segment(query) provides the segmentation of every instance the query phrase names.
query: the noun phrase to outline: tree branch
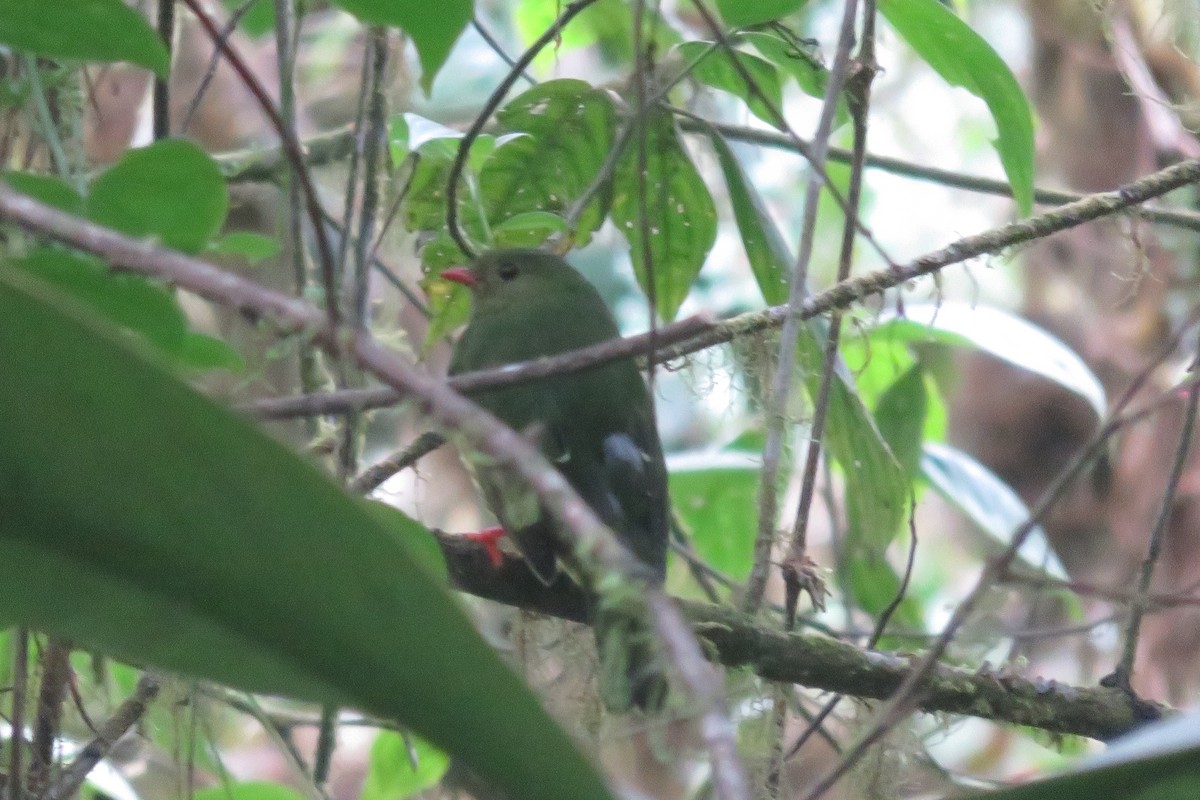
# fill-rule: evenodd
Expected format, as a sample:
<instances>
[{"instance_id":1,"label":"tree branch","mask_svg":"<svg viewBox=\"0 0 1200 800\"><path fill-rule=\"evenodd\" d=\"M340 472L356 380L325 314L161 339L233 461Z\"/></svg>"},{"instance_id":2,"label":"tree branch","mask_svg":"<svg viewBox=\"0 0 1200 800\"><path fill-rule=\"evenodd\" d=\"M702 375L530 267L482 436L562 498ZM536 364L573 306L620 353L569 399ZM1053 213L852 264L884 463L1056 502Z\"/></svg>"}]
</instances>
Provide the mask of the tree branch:
<instances>
[{"instance_id":1,"label":"tree branch","mask_svg":"<svg viewBox=\"0 0 1200 800\"><path fill-rule=\"evenodd\" d=\"M730 608L685 600L675 600L698 638L710 649L710 657L729 668L747 668L763 678L866 699L887 699L909 677L922 658L922 653L904 654L868 650L824 636L785 632L771 620L759 620ZM1146 721L1132 709L1127 696L1117 688L1074 686L1043 679L939 665L932 672L917 706L926 713L953 713L1039 728L1051 733L1083 736L1104 741L1128 732ZM589 621L591 604L586 593L563 576L549 588L538 581L519 557L506 556L500 566L494 569L483 546L460 535L438 534L453 586L466 593L536 612L578 622Z\"/></svg>"}]
</instances>

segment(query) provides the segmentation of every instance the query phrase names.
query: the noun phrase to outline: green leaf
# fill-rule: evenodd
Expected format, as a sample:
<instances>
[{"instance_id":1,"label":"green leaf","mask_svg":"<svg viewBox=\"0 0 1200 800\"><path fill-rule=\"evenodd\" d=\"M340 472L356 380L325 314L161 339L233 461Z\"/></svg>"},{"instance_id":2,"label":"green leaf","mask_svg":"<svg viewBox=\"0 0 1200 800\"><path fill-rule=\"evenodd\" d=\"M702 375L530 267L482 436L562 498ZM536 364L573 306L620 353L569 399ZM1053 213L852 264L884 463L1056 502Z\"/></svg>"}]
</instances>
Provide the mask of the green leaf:
<instances>
[{"instance_id":1,"label":"green leaf","mask_svg":"<svg viewBox=\"0 0 1200 800\"><path fill-rule=\"evenodd\" d=\"M314 467L243 419L199 394L119 342L110 329L46 285L12 269L0 271L0 354L0 441L0 560L7 568L0 586L0 615L132 662L173 670L253 691L353 707L409 726L511 796L540 800L611 797L594 768L542 708L537 699L484 641L439 578L390 530Z\"/></svg>"},{"instance_id":2,"label":"green leaf","mask_svg":"<svg viewBox=\"0 0 1200 800\"><path fill-rule=\"evenodd\" d=\"M962 303L906 305L903 317L885 316L877 329L882 333L915 341L937 341L949 344L968 344L995 357L1048 379L1086 400L1100 419L1108 412L1106 392L1096 376L1077 354L1058 339L1032 323L1009 312L986 306L973 307Z\"/></svg>"},{"instance_id":3,"label":"green leaf","mask_svg":"<svg viewBox=\"0 0 1200 800\"><path fill-rule=\"evenodd\" d=\"M410 734L406 737L398 733L384 730L379 733L371 748L367 774L359 800L403 800L436 785L445 773L449 765L448 756L419 737Z\"/></svg>"},{"instance_id":4,"label":"green leaf","mask_svg":"<svg viewBox=\"0 0 1200 800\"><path fill-rule=\"evenodd\" d=\"M244 369L244 362L240 354L223 340L201 333L190 331L185 333L178 352L178 358L181 364L199 370L212 370L221 369L233 372L239 372Z\"/></svg>"},{"instance_id":5,"label":"green leaf","mask_svg":"<svg viewBox=\"0 0 1200 800\"><path fill-rule=\"evenodd\" d=\"M921 473L937 493L968 517L988 538L988 550L994 553L1008 547L1014 530L1029 519L1030 512L1020 497L989 469L964 452L941 444L927 443L920 461ZM1067 573L1051 547L1043 529L1037 525L1026 539L1018 551L1019 558L1032 574L1066 580Z\"/></svg>"},{"instance_id":6,"label":"green leaf","mask_svg":"<svg viewBox=\"0 0 1200 800\"><path fill-rule=\"evenodd\" d=\"M123 328L138 334L162 353L171 356L180 351L187 332L186 320L170 292L162 285L135 274L111 272L105 264L96 257L51 246L34 248L26 257L6 261L9 266L19 268L56 287Z\"/></svg>"},{"instance_id":7,"label":"green leaf","mask_svg":"<svg viewBox=\"0 0 1200 800\"><path fill-rule=\"evenodd\" d=\"M417 156L403 209L406 228L412 231L443 231L445 227L447 203L446 194L450 173L462 135L451 130L449 136L439 136L440 131L422 119L418 125L414 115L408 115L411 135L409 142ZM473 142L467 165L456 196L459 223L469 238L476 242L491 242L480 200L474 193L473 164L486 161L496 150L496 138L484 134Z\"/></svg>"},{"instance_id":8,"label":"green leaf","mask_svg":"<svg viewBox=\"0 0 1200 800\"><path fill-rule=\"evenodd\" d=\"M470 291L460 284L441 279L438 275L445 269L466 264L470 261L446 233L441 233L422 250L422 266L426 273L420 284L427 297L430 319L422 349L425 354L432 346L453 331L466 323L470 310Z\"/></svg>"},{"instance_id":9,"label":"green leaf","mask_svg":"<svg viewBox=\"0 0 1200 800\"><path fill-rule=\"evenodd\" d=\"M901 588L901 578L882 554L853 549L848 555L850 589L857 605L873 617L877 617L893 603ZM924 630L924 622L921 604L913 594L911 583L890 621L890 625L898 624L911 630Z\"/></svg>"},{"instance_id":10,"label":"green leaf","mask_svg":"<svg viewBox=\"0 0 1200 800\"><path fill-rule=\"evenodd\" d=\"M410 37L417 49L422 70L421 87L428 96L435 77L446 61L455 43L472 18L474 11L472 0L445 0L433 6L422 0L334 0L334 4L351 13L366 24L399 27Z\"/></svg>"},{"instance_id":11,"label":"green leaf","mask_svg":"<svg viewBox=\"0 0 1200 800\"><path fill-rule=\"evenodd\" d=\"M191 796L193 800L306 800L305 797L292 788L280 784L264 781L231 782L224 785L195 790Z\"/></svg>"},{"instance_id":12,"label":"green leaf","mask_svg":"<svg viewBox=\"0 0 1200 800\"><path fill-rule=\"evenodd\" d=\"M0 178L13 189L70 214L82 215L84 202L78 191L57 177L32 173L9 172L0 174Z\"/></svg>"},{"instance_id":13,"label":"green leaf","mask_svg":"<svg viewBox=\"0 0 1200 800\"><path fill-rule=\"evenodd\" d=\"M869 542L875 551L882 552L895 534L904 518L904 510L908 502L911 484L858 396L850 374L840 362L834 373L826 432L829 450L845 472L848 516L853 540ZM731 203L751 266L765 300L772 304L786 302L788 294L787 278L793 260L787 246L727 143L713 130L709 134L724 173ZM810 397L817 397L827 323L813 319L803 327L798 342L798 356Z\"/></svg>"},{"instance_id":14,"label":"green leaf","mask_svg":"<svg viewBox=\"0 0 1200 800\"><path fill-rule=\"evenodd\" d=\"M88 216L94 221L135 237L152 237L169 247L193 254L199 252L222 227L228 207L228 194L225 181L216 162L193 143L179 139L165 139L146 147L130 151L92 182L87 202Z\"/></svg>"},{"instance_id":15,"label":"green leaf","mask_svg":"<svg viewBox=\"0 0 1200 800\"><path fill-rule=\"evenodd\" d=\"M794 13L806 4L807 0L717 0L716 4L722 18L729 27L741 27L769 22Z\"/></svg>"},{"instance_id":16,"label":"green leaf","mask_svg":"<svg viewBox=\"0 0 1200 800\"><path fill-rule=\"evenodd\" d=\"M794 37L785 38L774 32L766 31L747 31L738 35L738 40L748 42L769 61L779 67L796 80L801 90L812 97L823 98L828 79L828 70L820 60L814 45ZM844 108L839 108L839 115L846 114ZM844 106L844 100L840 105Z\"/></svg>"},{"instance_id":17,"label":"green leaf","mask_svg":"<svg viewBox=\"0 0 1200 800\"><path fill-rule=\"evenodd\" d=\"M1034 133L1032 113L1016 79L1005 63L986 41L937 0L880 0L879 10L907 43L949 84L966 89L986 103L998 129L998 138L994 143L1021 215L1027 215L1032 211L1034 175Z\"/></svg>"},{"instance_id":18,"label":"green leaf","mask_svg":"<svg viewBox=\"0 0 1200 800\"><path fill-rule=\"evenodd\" d=\"M1135 732L1118 739L1104 752L1085 760L1078 768L1065 774L993 792L972 792L958 797L985 800L1096 800L1100 798L1120 798L1124 800L1194 800L1200 784L1200 714L1194 711L1141 727Z\"/></svg>"},{"instance_id":19,"label":"green leaf","mask_svg":"<svg viewBox=\"0 0 1200 800\"><path fill-rule=\"evenodd\" d=\"M489 209L489 219L494 225L524 212L540 211L564 214L592 183L603 166L615 139L616 113L609 95L583 81L563 79L542 83L511 100L496 116L502 130L529 134L504 143L484 165L480 175L481 192ZM612 189L606 185L585 207L576 229L576 242L584 245L605 220Z\"/></svg>"},{"instance_id":20,"label":"green leaf","mask_svg":"<svg viewBox=\"0 0 1200 800\"><path fill-rule=\"evenodd\" d=\"M643 226L638 177L642 167L637 141L630 141L617 165L611 214L613 221L630 245L634 270L642 290L654 298L656 308L666 322L674 319L716 238L716 212L712 197L678 137L672 117L668 112L656 109L647 113L645 120L645 217ZM649 281L651 264L653 268L653 294Z\"/></svg>"},{"instance_id":21,"label":"green leaf","mask_svg":"<svg viewBox=\"0 0 1200 800\"><path fill-rule=\"evenodd\" d=\"M730 201L736 222L752 271L765 302L769 305L778 305L787 301L789 293L789 271L792 260L788 247L770 216L761 197L747 177L737 157L725 139L714 129L709 129L708 134L723 172Z\"/></svg>"},{"instance_id":22,"label":"green leaf","mask_svg":"<svg viewBox=\"0 0 1200 800\"><path fill-rule=\"evenodd\" d=\"M782 91L777 71L771 63L751 54L729 49L716 43L701 41L689 41L676 46L675 51L686 65L693 65L690 74L695 79L714 88L731 93L743 100L755 116L773 127L779 128L782 111ZM743 77L743 72L750 77L752 84Z\"/></svg>"},{"instance_id":23,"label":"green leaf","mask_svg":"<svg viewBox=\"0 0 1200 800\"><path fill-rule=\"evenodd\" d=\"M254 0L250 8L243 13L238 22L238 28L250 36L256 38L274 31L275 27L275 3L271 0ZM223 0L223 4L231 15L245 5L246 0Z\"/></svg>"},{"instance_id":24,"label":"green leaf","mask_svg":"<svg viewBox=\"0 0 1200 800\"><path fill-rule=\"evenodd\" d=\"M165 76L169 68L169 56L162 42L143 15L118 0L0 0L0 43L15 49L47 57L102 62L127 61L151 69L160 76Z\"/></svg>"},{"instance_id":25,"label":"green leaf","mask_svg":"<svg viewBox=\"0 0 1200 800\"><path fill-rule=\"evenodd\" d=\"M844 473L849 548L862 548L865 552L882 553L894 538L905 518L905 511L910 498L911 482L888 447L873 419L863 404L843 363L839 359L831 387L826 430L826 445ZM815 399L818 393L827 325L823 320L814 320L798 339L798 353L809 395Z\"/></svg>"},{"instance_id":26,"label":"green leaf","mask_svg":"<svg viewBox=\"0 0 1200 800\"><path fill-rule=\"evenodd\" d=\"M560 215L539 211L533 211L514 215L493 228L493 245L498 248L515 247L538 247L557 234L566 234L569 230L566 222Z\"/></svg>"},{"instance_id":27,"label":"green leaf","mask_svg":"<svg viewBox=\"0 0 1200 800\"><path fill-rule=\"evenodd\" d=\"M691 541L697 552L706 562L738 581L746 580L752 566L757 514L756 500L760 465L753 455L735 452L688 454L670 460L669 486L673 506L692 535Z\"/></svg>"},{"instance_id":28,"label":"green leaf","mask_svg":"<svg viewBox=\"0 0 1200 800\"><path fill-rule=\"evenodd\" d=\"M280 242L276 238L248 231L237 231L226 234L208 244L207 252L218 256L225 255L239 256L254 264L278 255L281 249Z\"/></svg>"},{"instance_id":29,"label":"green leaf","mask_svg":"<svg viewBox=\"0 0 1200 800\"><path fill-rule=\"evenodd\" d=\"M921 457L921 447L927 408L927 397L924 372L919 363L915 364L897 378L881 396L875 408L875 419L881 434L899 463L911 480L918 474Z\"/></svg>"}]
</instances>

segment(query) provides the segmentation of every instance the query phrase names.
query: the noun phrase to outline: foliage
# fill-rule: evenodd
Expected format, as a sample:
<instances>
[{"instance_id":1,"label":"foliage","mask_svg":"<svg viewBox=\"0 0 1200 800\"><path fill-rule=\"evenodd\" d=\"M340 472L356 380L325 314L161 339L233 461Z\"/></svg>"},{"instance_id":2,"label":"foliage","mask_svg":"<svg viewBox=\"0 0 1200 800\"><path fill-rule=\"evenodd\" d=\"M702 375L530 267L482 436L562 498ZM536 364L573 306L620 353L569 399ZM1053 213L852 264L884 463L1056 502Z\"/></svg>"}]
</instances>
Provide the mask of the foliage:
<instances>
[{"instance_id":1,"label":"foliage","mask_svg":"<svg viewBox=\"0 0 1200 800\"><path fill-rule=\"evenodd\" d=\"M446 564L424 521L349 495L317 467L188 384L240 380L245 368L235 345L200 325L182 293L163 282L111 269L100 257L6 225L0 273L0 561L12 566L0 588L0 617L124 661L296 700L358 708L419 735L384 730L374 740L364 798L398 800L437 785L452 757L515 797L608 797L596 767L475 629L447 585ZM788 235L798 215L762 191L752 131L739 138L720 125L730 109L790 134L792 89L834 105L843 137L851 109L847 97L825 97L832 67L811 40L813 7L802 0L715 3L726 28L697 34L697 21L633 20L631 6L603 0L569 26L553 53L591 46L618 76L552 77L497 100L485 132L469 136L427 106L391 117L377 136L404 186L392 196L393 226L417 243L429 321L423 333L426 354L455 332L469 311L465 290L436 276L478 249L515 246L602 250L621 237L637 292L624 292L668 324L694 306L729 312L811 297L821 276L798 270ZM1030 510L999 477L945 441L947 411L936 363L950 349L969 348L1018 366L1084 398L1102 419L1109 403L1095 375L1066 344L1013 314L942 302L847 318L856 329L826 361L831 325L819 316L801 325L793 381L785 478L799 480L813 409L823 403L826 505L838 541L833 593L844 619L901 632L934 633L939 609L902 564L912 516L932 488L1001 550ZM265 270L281 253L277 241L259 234L227 231L230 191L215 158L184 138L169 138L129 151L112 166L55 176L8 161L4 184L60 210L181 253L243 259ZM752 573L761 492L762 413L772 368L773 339L743 335L719 379L742 390L723 410L744 426L740 437L675 438L669 485L682 533L706 568L739 585ZM996 129L995 148L1021 215L1033 209L1033 128L1029 105L1008 67L980 35L937 0L881 0L878 11L922 63L984 102ZM0 0L0 43L26 58L26 69L75 69L83 62L129 62L166 75L170 58L151 26L119 0L74 4ZM461 48L471 21L494 10L462 0L431 7L408 0L334 0L360 24L400 30L415 47L423 93L437 98L438 77L472 69ZM1121 774L1143 797L1165 797L1195 775L1158 750L1170 773L1155 773L1153 759ZM1025 575L1066 577L1039 527L1019 553ZM53 94L19 71L5 88L2 108L35 109ZM276 784L238 783L197 794L250 800L293 797ZM347 388L357 369L332 357L321 363L332 378L305 389ZM243 33L262 36L274 22L269 3L262 0L239 24ZM527 0L511 11L518 27L545 18L548 4ZM351 452L364 434L356 415L331 424ZM701 591L676 565L669 586L683 595ZM318 265L343 289L352 281L342 262ZM818 235L840 237L842 210L820 221ZM744 287L726 269L734 260L746 266ZM303 335L285 343L315 360ZM1047 797L1031 787L997 797ZM633 41L653 42L635 63ZM703 370L684 365L680 373L699 382ZM59 145L57 127L37 134ZM374 332L391 334L379 313Z\"/></svg>"}]
</instances>

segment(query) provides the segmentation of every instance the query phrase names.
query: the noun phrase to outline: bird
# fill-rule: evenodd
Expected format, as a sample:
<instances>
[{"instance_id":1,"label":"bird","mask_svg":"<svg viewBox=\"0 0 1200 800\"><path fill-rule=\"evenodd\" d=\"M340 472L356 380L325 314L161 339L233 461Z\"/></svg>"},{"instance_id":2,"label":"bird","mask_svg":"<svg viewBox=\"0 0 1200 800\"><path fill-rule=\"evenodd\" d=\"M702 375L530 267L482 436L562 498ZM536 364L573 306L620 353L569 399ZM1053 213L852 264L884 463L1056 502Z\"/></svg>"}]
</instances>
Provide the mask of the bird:
<instances>
[{"instance_id":1,"label":"bird","mask_svg":"<svg viewBox=\"0 0 1200 800\"><path fill-rule=\"evenodd\" d=\"M665 577L670 514L666 469L651 395L633 359L623 359L576 372L478 392L472 399L512 429L528 437L635 558L647 582L660 586ZM455 375L558 354L619 337L618 325L597 290L559 255L537 249L502 249L479 254L471 264L442 271L440 277L469 287L472 307L467 327L454 346L449 372ZM547 586L557 579L562 565L576 581L579 572L555 531L555 521L522 481L501 466L476 458L467 460L486 503L531 570ZM600 695L609 710L654 709L665 700L666 681L655 665L647 628L622 612L607 612L602 602L593 620L600 657Z\"/></svg>"}]
</instances>

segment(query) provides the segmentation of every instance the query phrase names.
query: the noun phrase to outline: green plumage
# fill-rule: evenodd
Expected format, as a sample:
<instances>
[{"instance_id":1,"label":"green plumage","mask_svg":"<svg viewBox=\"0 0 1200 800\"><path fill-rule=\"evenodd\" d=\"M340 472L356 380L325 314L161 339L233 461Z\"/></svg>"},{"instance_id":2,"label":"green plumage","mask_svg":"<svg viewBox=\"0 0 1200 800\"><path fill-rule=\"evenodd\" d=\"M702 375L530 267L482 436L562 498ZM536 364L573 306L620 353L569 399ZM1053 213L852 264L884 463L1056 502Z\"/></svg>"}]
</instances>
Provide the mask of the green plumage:
<instances>
[{"instance_id":1,"label":"green plumage","mask_svg":"<svg viewBox=\"0 0 1200 800\"><path fill-rule=\"evenodd\" d=\"M668 536L667 478L649 392L633 360L623 360L575 373L478 393L473 399L513 429L531 437L572 486L648 570L655 582L663 580ZM618 337L613 317L594 288L557 255L533 250L504 250L483 254L466 270L452 270L445 276L471 286L472 312L469 326L455 347L450 372L455 374L553 355ZM476 461L473 466L486 501L538 577L548 583L556 577L560 557L570 563L570 556L561 549L551 519L524 484L501 468ZM647 706L661 688L661 681L648 666L647 649L633 640L614 645L617 630L622 640L639 638L629 619L607 620L602 608L595 622L602 660L611 663L617 650L623 654L629 679L623 692L605 685L612 678L603 674L610 664L602 663L602 693L610 707Z\"/></svg>"}]
</instances>

